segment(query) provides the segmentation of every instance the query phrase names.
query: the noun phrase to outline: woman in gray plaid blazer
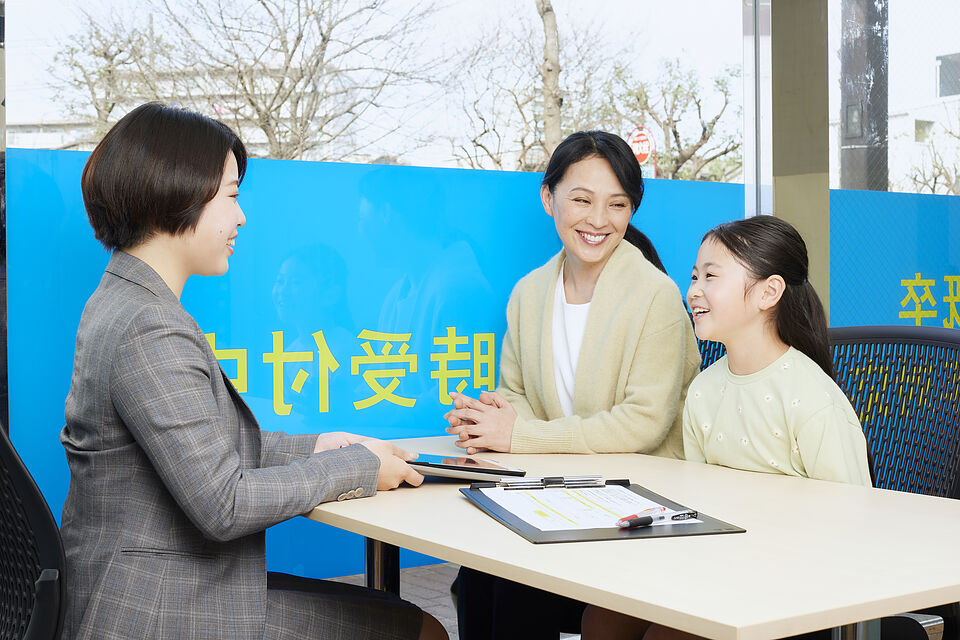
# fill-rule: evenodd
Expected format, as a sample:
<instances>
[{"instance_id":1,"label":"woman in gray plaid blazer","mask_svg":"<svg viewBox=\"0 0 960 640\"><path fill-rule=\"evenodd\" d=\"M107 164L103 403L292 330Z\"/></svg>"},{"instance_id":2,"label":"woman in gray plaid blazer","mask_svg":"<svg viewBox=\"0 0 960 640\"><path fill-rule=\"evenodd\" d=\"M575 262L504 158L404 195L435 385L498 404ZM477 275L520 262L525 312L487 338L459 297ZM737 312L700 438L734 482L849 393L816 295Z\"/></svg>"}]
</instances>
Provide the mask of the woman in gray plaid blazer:
<instances>
[{"instance_id":1,"label":"woman in gray plaid blazer","mask_svg":"<svg viewBox=\"0 0 960 640\"><path fill-rule=\"evenodd\" d=\"M101 282L85 306L78 330L73 373L62 437L72 478L62 517L62 534L67 557L68 605L64 637L73 639L188 638L447 638L439 622L407 602L372 590L286 576L268 585L263 530L328 500L360 497L423 479L404 461L412 456L384 442L350 434L296 435L261 431L251 412L222 371L200 328L178 301L188 276L224 274L239 228L246 221L235 197L246 166L246 152L240 140L225 125L195 113L151 103L130 112L107 134L89 158L82 179L84 203L97 239L114 251Z\"/></svg>"}]
</instances>

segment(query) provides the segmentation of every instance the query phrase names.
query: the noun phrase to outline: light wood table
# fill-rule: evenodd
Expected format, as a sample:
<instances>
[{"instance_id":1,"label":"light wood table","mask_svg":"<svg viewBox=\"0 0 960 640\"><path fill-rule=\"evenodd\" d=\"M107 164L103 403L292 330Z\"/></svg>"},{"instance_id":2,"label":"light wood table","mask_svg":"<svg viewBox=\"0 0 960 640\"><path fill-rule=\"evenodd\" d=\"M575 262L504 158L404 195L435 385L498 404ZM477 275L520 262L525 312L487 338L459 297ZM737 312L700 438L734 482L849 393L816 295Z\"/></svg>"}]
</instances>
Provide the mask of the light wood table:
<instances>
[{"instance_id":1,"label":"light wood table","mask_svg":"<svg viewBox=\"0 0 960 640\"><path fill-rule=\"evenodd\" d=\"M461 495L456 484L433 483L381 493L373 498L323 504L311 512L309 518L391 545L395 545L682 630L717 639L770 639L852 623L948 602L960 601L960 501L776 475L751 473L714 466L640 455L538 455L482 454L528 471L528 476L601 474L606 478L627 478L671 499L748 530L739 534L534 545L500 524ZM456 454L452 436L396 441L405 448L426 453Z\"/></svg>"}]
</instances>

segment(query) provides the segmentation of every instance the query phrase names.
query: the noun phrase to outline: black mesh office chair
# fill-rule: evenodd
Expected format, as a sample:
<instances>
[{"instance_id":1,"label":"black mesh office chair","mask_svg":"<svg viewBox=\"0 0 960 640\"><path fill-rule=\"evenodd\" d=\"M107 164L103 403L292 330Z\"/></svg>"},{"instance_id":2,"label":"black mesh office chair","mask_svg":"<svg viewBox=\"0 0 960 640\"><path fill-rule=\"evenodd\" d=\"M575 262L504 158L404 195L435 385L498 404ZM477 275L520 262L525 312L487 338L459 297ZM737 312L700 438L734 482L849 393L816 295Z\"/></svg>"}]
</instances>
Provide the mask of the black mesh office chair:
<instances>
[{"instance_id":1,"label":"black mesh office chair","mask_svg":"<svg viewBox=\"0 0 960 640\"><path fill-rule=\"evenodd\" d=\"M960 330L910 326L836 327L829 332L839 384L849 398L861 421L874 462L877 487L943 497L960 498Z\"/></svg>"},{"instance_id":2,"label":"black mesh office chair","mask_svg":"<svg viewBox=\"0 0 960 640\"><path fill-rule=\"evenodd\" d=\"M0 523L0 637L4 640L49 640L59 638L62 626L64 591L63 581L65 560L58 527L39 489L14 449L4 428L0 427L0 505L3 514Z\"/></svg>"},{"instance_id":3,"label":"black mesh office chair","mask_svg":"<svg viewBox=\"0 0 960 640\"><path fill-rule=\"evenodd\" d=\"M829 331L838 383L850 400L863 426L872 460L874 484L880 488L960 499L960 330L910 326L864 326L834 328ZM959 605L955 603L923 611L943 618L943 638L958 638ZM903 634L906 630L893 625L914 625L930 621L911 621L911 614L883 619L885 636Z\"/></svg>"},{"instance_id":4,"label":"black mesh office chair","mask_svg":"<svg viewBox=\"0 0 960 640\"><path fill-rule=\"evenodd\" d=\"M698 344L702 360L700 370L702 371L719 359L725 354L725 347L722 343L705 340L698 340Z\"/></svg>"}]
</instances>

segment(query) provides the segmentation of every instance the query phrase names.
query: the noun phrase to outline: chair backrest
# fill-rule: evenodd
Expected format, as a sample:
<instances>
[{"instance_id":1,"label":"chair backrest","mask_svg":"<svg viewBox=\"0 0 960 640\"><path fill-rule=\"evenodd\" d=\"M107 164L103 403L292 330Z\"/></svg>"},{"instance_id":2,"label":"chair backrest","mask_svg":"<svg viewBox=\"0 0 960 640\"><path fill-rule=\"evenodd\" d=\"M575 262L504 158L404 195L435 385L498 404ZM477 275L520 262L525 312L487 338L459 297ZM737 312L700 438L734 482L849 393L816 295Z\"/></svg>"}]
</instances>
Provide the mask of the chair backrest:
<instances>
[{"instance_id":1,"label":"chair backrest","mask_svg":"<svg viewBox=\"0 0 960 640\"><path fill-rule=\"evenodd\" d=\"M830 328L830 340L836 367L837 382L849 398L861 421L874 462L875 482L877 487L960 499L960 330L910 326L866 326Z\"/></svg>"},{"instance_id":2,"label":"chair backrest","mask_svg":"<svg viewBox=\"0 0 960 640\"><path fill-rule=\"evenodd\" d=\"M722 343L705 340L698 340L698 344L702 360L700 370L702 371L719 359L725 354L725 347Z\"/></svg>"},{"instance_id":3,"label":"chair backrest","mask_svg":"<svg viewBox=\"0 0 960 640\"><path fill-rule=\"evenodd\" d=\"M59 637L63 623L64 579L65 558L57 524L42 494L16 452L4 428L0 425L0 507L2 514L0 521L0 639L51 639Z\"/></svg>"}]
</instances>

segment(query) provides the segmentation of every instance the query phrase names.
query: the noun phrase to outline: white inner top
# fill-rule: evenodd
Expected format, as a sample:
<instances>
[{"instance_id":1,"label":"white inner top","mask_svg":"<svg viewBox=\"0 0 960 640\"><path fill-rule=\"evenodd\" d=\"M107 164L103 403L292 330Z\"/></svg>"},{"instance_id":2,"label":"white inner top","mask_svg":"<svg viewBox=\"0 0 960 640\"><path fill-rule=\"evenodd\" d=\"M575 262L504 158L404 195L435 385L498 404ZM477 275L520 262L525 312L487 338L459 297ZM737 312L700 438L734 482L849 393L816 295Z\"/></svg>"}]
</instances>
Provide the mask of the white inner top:
<instances>
[{"instance_id":1,"label":"white inner top","mask_svg":"<svg viewBox=\"0 0 960 640\"><path fill-rule=\"evenodd\" d=\"M574 414L574 390L576 369L590 307L590 303L578 304L567 304L563 282L563 264L556 283L552 322L552 335L555 377L557 391L563 414L568 417Z\"/></svg>"}]
</instances>

